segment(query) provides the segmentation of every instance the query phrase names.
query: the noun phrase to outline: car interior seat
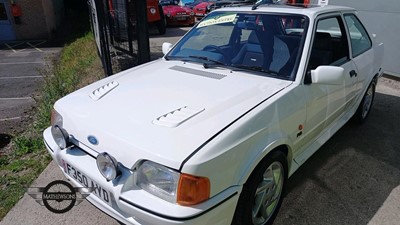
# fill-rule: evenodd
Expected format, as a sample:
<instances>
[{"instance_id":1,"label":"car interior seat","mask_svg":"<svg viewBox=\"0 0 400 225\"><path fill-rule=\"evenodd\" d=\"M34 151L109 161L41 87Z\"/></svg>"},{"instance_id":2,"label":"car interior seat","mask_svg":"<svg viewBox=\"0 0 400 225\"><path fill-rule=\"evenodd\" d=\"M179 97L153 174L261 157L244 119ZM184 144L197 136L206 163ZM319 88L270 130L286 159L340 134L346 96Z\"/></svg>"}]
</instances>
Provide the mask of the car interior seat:
<instances>
[{"instance_id":1,"label":"car interior seat","mask_svg":"<svg viewBox=\"0 0 400 225\"><path fill-rule=\"evenodd\" d=\"M247 43L242 46L237 55L232 60L232 64L246 65L247 66L262 67L264 62L264 55L255 31L252 31L249 36L248 41Z\"/></svg>"}]
</instances>

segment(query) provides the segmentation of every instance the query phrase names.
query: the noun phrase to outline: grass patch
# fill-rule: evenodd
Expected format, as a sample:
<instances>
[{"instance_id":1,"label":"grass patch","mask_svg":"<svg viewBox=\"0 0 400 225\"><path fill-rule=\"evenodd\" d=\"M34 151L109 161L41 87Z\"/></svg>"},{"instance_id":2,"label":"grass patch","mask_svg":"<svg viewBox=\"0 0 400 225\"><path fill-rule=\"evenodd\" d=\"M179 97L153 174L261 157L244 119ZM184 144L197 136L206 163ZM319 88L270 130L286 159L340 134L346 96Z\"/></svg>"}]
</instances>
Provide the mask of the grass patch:
<instances>
[{"instance_id":1,"label":"grass patch","mask_svg":"<svg viewBox=\"0 0 400 225\"><path fill-rule=\"evenodd\" d=\"M41 173L51 160L51 158L44 146L42 135L42 131L50 125L50 116L51 110L55 101L69 93L97 80L104 76L100 61L97 55L96 47L92 33L87 33L82 37L77 39L64 47L59 58L52 60L46 68L41 71L44 78L44 84L41 93L37 100L38 104L32 125L22 134L17 135L12 141L11 145L11 149L7 154L0 157L0 221L17 202L22 197L26 190L37 177Z\"/></svg>"}]
</instances>

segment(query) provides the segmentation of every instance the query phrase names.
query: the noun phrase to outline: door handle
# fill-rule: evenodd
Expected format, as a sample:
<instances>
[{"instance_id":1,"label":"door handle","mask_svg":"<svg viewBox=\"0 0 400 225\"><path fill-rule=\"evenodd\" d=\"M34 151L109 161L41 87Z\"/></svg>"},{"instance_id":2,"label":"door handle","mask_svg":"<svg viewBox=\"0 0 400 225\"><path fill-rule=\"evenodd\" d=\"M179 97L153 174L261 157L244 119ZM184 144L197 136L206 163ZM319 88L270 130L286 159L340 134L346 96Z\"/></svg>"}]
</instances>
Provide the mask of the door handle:
<instances>
[{"instance_id":1,"label":"door handle","mask_svg":"<svg viewBox=\"0 0 400 225\"><path fill-rule=\"evenodd\" d=\"M351 77L355 77L353 76L357 77L357 72L354 70L352 70L349 72L350 76Z\"/></svg>"}]
</instances>

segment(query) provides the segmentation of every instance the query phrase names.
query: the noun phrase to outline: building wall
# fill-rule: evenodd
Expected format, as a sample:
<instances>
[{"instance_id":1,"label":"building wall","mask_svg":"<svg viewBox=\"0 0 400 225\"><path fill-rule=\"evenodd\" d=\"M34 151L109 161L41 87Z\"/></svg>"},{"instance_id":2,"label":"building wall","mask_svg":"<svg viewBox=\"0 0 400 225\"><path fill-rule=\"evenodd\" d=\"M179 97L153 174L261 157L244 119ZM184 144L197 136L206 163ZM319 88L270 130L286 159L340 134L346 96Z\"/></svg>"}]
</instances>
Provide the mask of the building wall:
<instances>
[{"instance_id":1,"label":"building wall","mask_svg":"<svg viewBox=\"0 0 400 225\"><path fill-rule=\"evenodd\" d=\"M49 35L47 27L46 19L42 3L42 0L15 0L16 4L17 4L22 8L21 24L14 24L14 29L18 40L35 39L45 39L49 38Z\"/></svg>"},{"instance_id":2,"label":"building wall","mask_svg":"<svg viewBox=\"0 0 400 225\"><path fill-rule=\"evenodd\" d=\"M21 7L22 12L22 16L20 18L21 22L20 24L16 24L13 18L10 18L15 34L17 40L47 39L53 38L56 30L61 24L64 18L64 0L7 0L11 7L11 2L14 2Z\"/></svg>"},{"instance_id":3,"label":"building wall","mask_svg":"<svg viewBox=\"0 0 400 225\"><path fill-rule=\"evenodd\" d=\"M53 9L54 8L52 0L42 0L42 2L44 13L45 21L46 19L47 31L48 35L53 36L54 33L55 35L56 23L56 16Z\"/></svg>"},{"instance_id":4,"label":"building wall","mask_svg":"<svg viewBox=\"0 0 400 225\"><path fill-rule=\"evenodd\" d=\"M56 30L61 24L62 20L64 17L64 5L62 0L42 0L43 6L44 14L46 21L47 29L49 38L53 38L55 34Z\"/></svg>"}]
</instances>

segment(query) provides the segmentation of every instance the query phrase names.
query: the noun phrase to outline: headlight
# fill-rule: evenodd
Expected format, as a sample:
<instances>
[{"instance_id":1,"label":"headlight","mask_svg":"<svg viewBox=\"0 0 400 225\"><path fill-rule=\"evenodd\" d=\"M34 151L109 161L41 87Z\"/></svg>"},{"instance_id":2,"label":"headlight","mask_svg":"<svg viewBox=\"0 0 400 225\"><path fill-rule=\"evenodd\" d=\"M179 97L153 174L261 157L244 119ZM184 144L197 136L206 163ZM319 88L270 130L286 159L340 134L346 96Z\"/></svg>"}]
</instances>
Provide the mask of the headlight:
<instances>
[{"instance_id":1,"label":"headlight","mask_svg":"<svg viewBox=\"0 0 400 225\"><path fill-rule=\"evenodd\" d=\"M139 167L137 171L136 184L137 186L150 193L167 201L174 203L176 202L176 193L178 185L180 175L179 173L168 168L152 162L146 161Z\"/></svg>"},{"instance_id":2,"label":"headlight","mask_svg":"<svg viewBox=\"0 0 400 225\"><path fill-rule=\"evenodd\" d=\"M155 14L156 13L156 9L154 8L150 8L150 12L151 14Z\"/></svg>"},{"instance_id":3,"label":"headlight","mask_svg":"<svg viewBox=\"0 0 400 225\"><path fill-rule=\"evenodd\" d=\"M153 162L147 161L142 164L138 167L136 175L136 185L146 191L154 195L172 203L176 203L182 205L195 205L208 199L210 195L210 183L208 178L195 176L187 174L181 174L178 172Z\"/></svg>"},{"instance_id":4,"label":"headlight","mask_svg":"<svg viewBox=\"0 0 400 225\"><path fill-rule=\"evenodd\" d=\"M59 126L60 125L56 125L51 127L51 133L53 137L53 138L56 143L60 148L61 149L65 149L69 144L70 146L69 135L66 130Z\"/></svg>"},{"instance_id":5,"label":"headlight","mask_svg":"<svg viewBox=\"0 0 400 225\"><path fill-rule=\"evenodd\" d=\"M51 113L51 125L53 126L57 125L61 127L63 127L63 119L61 115L54 109L53 109Z\"/></svg>"},{"instance_id":6,"label":"headlight","mask_svg":"<svg viewBox=\"0 0 400 225\"><path fill-rule=\"evenodd\" d=\"M116 178L118 174L118 164L115 158L105 152L98 154L96 161L97 165L97 166L100 172L103 176L108 181L112 180Z\"/></svg>"}]
</instances>

